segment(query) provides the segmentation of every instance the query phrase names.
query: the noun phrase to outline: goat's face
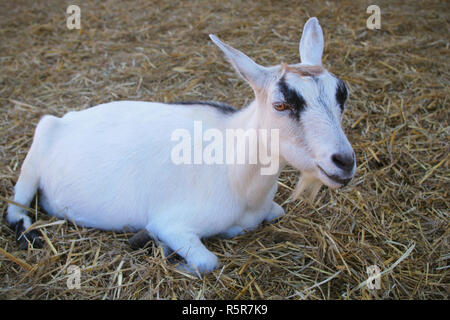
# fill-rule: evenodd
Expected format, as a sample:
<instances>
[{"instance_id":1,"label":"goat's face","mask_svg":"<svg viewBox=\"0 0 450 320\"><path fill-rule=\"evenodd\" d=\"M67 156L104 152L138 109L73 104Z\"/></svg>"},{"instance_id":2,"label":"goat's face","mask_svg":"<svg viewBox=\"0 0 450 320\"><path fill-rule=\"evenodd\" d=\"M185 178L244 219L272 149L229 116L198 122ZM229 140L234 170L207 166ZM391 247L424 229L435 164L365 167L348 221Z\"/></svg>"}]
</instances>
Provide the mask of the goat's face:
<instances>
[{"instance_id":1,"label":"goat's face","mask_svg":"<svg viewBox=\"0 0 450 320\"><path fill-rule=\"evenodd\" d=\"M289 66L282 65L279 71L279 75L271 84L263 106L266 110L262 113L269 128L279 128L280 154L285 160L298 169L319 180L328 186L334 188L346 185L355 174L355 156L351 146L341 127L341 121L348 92L343 81L334 76L321 67L313 67L300 65Z\"/></svg>"},{"instance_id":2,"label":"goat's face","mask_svg":"<svg viewBox=\"0 0 450 320\"><path fill-rule=\"evenodd\" d=\"M316 18L311 18L305 25L300 44L301 63L293 65L282 65L266 68L257 64L241 52L223 43L215 37L211 35L212 40L222 49L233 65L242 76L254 89L259 108L258 119L260 127L267 129L279 129L279 148L280 156L311 179L319 180L329 187L336 188L347 184L355 174L356 165L354 152L341 127L341 121L348 90L344 82L324 69L321 62L324 44L322 30Z\"/></svg>"}]
</instances>

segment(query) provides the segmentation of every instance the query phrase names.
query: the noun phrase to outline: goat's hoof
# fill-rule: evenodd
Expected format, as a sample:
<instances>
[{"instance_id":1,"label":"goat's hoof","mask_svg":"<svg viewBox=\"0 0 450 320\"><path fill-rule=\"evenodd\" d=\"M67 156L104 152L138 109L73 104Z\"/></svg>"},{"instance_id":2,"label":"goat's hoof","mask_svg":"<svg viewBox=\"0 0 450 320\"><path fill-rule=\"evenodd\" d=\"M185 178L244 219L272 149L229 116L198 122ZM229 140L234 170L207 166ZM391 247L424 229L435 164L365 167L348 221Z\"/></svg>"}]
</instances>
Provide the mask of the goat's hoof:
<instances>
[{"instance_id":1,"label":"goat's hoof","mask_svg":"<svg viewBox=\"0 0 450 320\"><path fill-rule=\"evenodd\" d=\"M43 247L43 243L40 237L40 232L36 230L32 230L24 234L25 228L23 224L23 220L21 220L15 224L15 230L16 240L20 249L25 251L30 243L33 248L41 248Z\"/></svg>"},{"instance_id":2,"label":"goat's hoof","mask_svg":"<svg viewBox=\"0 0 450 320\"><path fill-rule=\"evenodd\" d=\"M194 266L184 263L180 263L177 267L178 270L185 272L189 274L197 276L198 278L202 279L202 276L215 270L219 266L218 264L213 266L209 268L205 268L205 266Z\"/></svg>"},{"instance_id":3,"label":"goat's hoof","mask_svg":"<svg viewBox=\"0 0 450 320\"><path fill-rule=\"evenodd\" d=\"M201 278L202 275L209 273L218 268L219 264L219 260L218 257L210 252L206 253L208 254L203 254L194 258L192 257L189 259L188 264L179 264L178 269L198 276Z\"/></svg>"},{"instance_id":4,"label":"goat's hoof","mask_svg":"<svg viewBox=\"0 0 450 320\"><path fill-rule=\"evenodd\" d=\"M147 230L143 229L131 237L128 241L132 249L135 250L141 249L145 247L147 243L151 241L152 239L148 233Z\"/></svg>"}]
</instances>

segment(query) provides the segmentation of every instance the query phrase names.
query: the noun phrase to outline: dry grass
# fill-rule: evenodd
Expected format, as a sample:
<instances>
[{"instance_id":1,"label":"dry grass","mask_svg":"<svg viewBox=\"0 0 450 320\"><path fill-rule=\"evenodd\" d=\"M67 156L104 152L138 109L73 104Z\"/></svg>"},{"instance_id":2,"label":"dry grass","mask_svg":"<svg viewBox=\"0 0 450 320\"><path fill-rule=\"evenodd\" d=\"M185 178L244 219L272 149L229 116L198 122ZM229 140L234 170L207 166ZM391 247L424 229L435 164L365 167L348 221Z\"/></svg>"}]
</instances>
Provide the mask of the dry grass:
<instances>
[{"instance_id":1,"label":"dry grass","mask_svg":"<svg viewBox=\"0 0 450 320\"><path fill-rule=\"evenodd\" d=\"M82 1L82 32L65 29L65 8L71 1L2 1L0 19L0 152L1 156L0 181L0 298L12 299L231 299L235 298L296 299L448 299L449 282L449 138L448 86L449 82L449 3L445 1L375 1L382 9L382 30L372 31L365 28L367 2L363 1L245 1L187 1L182 3L166 1ZM35 126L41 116L48 113L61 116L70 110L81 110L100 103L121 99L156 101L194 100L218 100L241 106L252 100L251 90L235 74L207 35L212 32L265 65L298 62L298 44L301 29L308 16L317 16L323 26L326 44L324 66L347 81L352 92L344 122L345 130L357 153L358 165L357 175L349 187L336 191L322 188L316 204L298 201L284 205L287 215L277 224L260 226L256 231L231 240L209 239L205 244L220 257L222 268L200 280L179 274L152 243L148 250L132 251L126 241L131 235L80 228L66 222L51 224L57 220L35 210L47 243L43 250L18 251L12 231L6 224L6 198L10 198L23 160L30 145ZM383 271L381 290L372 291L361 285L367 278L366 268L375 263ZM277 200L281 203L287 199L298 173L288 169L282 174ZM82 266L80 291L66 289L68 265Z\"/></svg>"}]
</instances>

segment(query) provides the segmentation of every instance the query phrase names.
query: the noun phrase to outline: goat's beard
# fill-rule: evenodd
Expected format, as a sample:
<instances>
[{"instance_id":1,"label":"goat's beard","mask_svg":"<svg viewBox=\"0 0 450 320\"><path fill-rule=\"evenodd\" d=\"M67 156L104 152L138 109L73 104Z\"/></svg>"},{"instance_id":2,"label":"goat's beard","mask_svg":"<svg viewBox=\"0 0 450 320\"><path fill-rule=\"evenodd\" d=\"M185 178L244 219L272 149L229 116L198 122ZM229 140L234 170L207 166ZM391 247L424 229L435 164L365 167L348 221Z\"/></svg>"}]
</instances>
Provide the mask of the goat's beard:
<instances>
[{"instance_id":1,"label":"goat's beard","mask_svg":"<svg viewBox=\"0 0 450 320\"><path fill-rule=\"evenodd\" d=\"M310 173L305 172L300 175L297 184L290 197L290 200L295 200L299 198L304 193L305 197L311 201L314 201L322 185L322 183L320 180Z\"/></svg>"}]
</instances>

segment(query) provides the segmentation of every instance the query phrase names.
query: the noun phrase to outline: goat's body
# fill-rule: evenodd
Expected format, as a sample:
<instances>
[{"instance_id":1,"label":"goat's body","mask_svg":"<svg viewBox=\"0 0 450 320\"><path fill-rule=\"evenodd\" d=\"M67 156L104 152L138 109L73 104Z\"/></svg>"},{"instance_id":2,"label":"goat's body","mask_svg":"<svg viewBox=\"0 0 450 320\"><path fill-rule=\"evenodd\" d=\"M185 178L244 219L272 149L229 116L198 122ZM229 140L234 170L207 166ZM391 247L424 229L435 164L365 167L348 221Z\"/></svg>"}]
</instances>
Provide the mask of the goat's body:
<instances>
[{"instance_id":1,"label":"goat's body","mask_svg":"<svg viewBox=\"0 0 450 320\"><path fill-rule=\"evenodd\" d=\"M62 118L44 117L37 130L47 140L42 147L38 144L44 139L37 139L36 151L40 156L39 166L40 177L39 186L42 196L42 205L49 214L68 219L80 225L112 230L141 229L153 224L179 225L191 230L200 237L206 237L222 232L236 224L247 208L247 201L238 195L229 180L228 165L175 165L171 160L171 133L176 129L192 126L194 119L214 128L224 128L223 118L217 115L218 111L200 106L183 106L153 103L123 101L106 104L82 111L69 113ZM251 208L250 211L271 210L263 203L261 208ZM187 192L186 185L192 186ZM131 128L128 123L135 123Z\"/></svg>"},{"instance_id":2,"label":"goat's body","mask_svg":"<svg viewBox=\"0 0 450 320\"><path fill-rule=\"evenodd\" d=\"M262 190L260 182L252 180L251 171L240 165L175 165L171 159L171 133L178 128L193 130L193 121L201 121L205 130L209 127L225 131L229 118L239 116L245 118L245 113L251 109L224 116L217 108L195 105L189 106L157 103L122 101L104 104L78 112L70 112L61 118L46 115L38 125L32 146L23 165L21 175L15 189L15 200L27 205L38 188L40 192L40 203L47 213L74 222L78 225L116 231L146 229L154 238L165 238L161 233L190 234L200 238L222 233L230 237L255 227L270 214L280 215L279 208L273 208L273 199L276 189L276 176L264 177L254 174L255 179L271 179L273 183ZM20 208L11 205L8 219L24 218Z\"/></svg>"},{"instance_id":3,"label":"goat's body","mask_svg":"<svg viewBox=\"0 0 450 320\"><path fill-rule=\"evenodd\" d=\"M53 137L51 144L38 151L42 153L40 185L45 210L51 214L67 218L81 225L105 229L121 230L127 227L134 229L145 228L152 219L163 219L177 208L196 210L203 207L213 210L208 203L209 193L219 192L212 181L199 187L203 192L192 189L187 193L183 188L193 180L204 181L204 177L221 177L221 174L213 175L205 171L212 170L207 167L197 171L195 164L190 168L174 165L170 158L170 135L173 130L188 125L186 118L189 114L207 117L210 122L214 121L213 112L196 113L194 108L138 102L121 102L98 106L84 111L70 113L61 118L46 118L42 121L52 121L52 125L46 125L48 132L42 132L47 137ZM178 216L175 220L185 222L183 216ZM226 185L225 181L217 181L220 186ZM196 215L190 215L190 220L195 219ZM75 176L66 171L77 172ZM214 170L223 170L226 168L214 168ZM230 202L229 207L237 206ZM173 217L169 217L169 221L173 222Z\"/></svg>"}]
</instances>

